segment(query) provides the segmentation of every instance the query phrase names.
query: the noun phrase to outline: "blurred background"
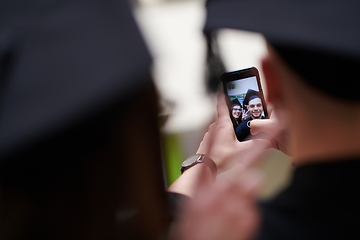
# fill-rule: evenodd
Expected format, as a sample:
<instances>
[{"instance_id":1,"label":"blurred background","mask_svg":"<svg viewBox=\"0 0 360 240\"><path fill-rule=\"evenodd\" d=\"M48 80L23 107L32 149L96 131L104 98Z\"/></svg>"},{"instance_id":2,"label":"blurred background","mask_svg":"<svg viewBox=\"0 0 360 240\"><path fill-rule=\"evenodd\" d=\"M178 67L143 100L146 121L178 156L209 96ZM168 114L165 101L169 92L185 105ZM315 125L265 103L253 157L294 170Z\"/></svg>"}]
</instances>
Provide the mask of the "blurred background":
<instances>
[{"instance_id":1,"label":"blurred background","mask_svg":"<svg viewBox=\"0 0 360 240\"><path fill-rule=\"evenodd\" d=\"M182 161L195 153L209 124L215 119L216 94L208 92L205 72L206 66L206 41L202 31L205 20L205 0L133 0L134 13L147 44L154 58L153 69L153 76L160 95L164 113L168 118L162 129L163 137L165 168L167 183L171 184L180 174L180 166ZM262 75L260 60L266 53L264 38L259 34L235 30L225 29L220 31L218 38L220 54L227 72L253 66L259 69L261 79ZM266 182L262 194L263 199L270 197L287 183L291 167L289 157L276 150L269 150L268 156L260 167L265 172ZM262 80L263 88L266 92L266 87Z\"/></svg>"}]
</instances>

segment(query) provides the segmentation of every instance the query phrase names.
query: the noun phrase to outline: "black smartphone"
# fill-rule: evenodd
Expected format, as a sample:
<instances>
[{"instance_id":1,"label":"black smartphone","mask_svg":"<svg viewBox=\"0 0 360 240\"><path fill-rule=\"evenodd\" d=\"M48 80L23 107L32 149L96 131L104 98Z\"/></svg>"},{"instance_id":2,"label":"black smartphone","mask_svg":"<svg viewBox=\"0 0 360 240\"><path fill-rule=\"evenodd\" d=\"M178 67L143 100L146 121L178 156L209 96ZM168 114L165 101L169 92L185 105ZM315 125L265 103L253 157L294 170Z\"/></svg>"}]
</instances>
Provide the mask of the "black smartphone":
<instances>
[{"instance_id":1,"label":"black smartphone","mask_svg":"<svg viewBox=\"0 0 360 240\"><path fill-rule=\"evenodd\" d=\"M221 78L224 92L227 97L227 103L229 110L230 117L233 123L235 133L239 141L244 141L248 139L250 135L250 122L254 119L264 119L268 118L268 114L266 104L261 86L259 73L256 67L251 67L249 68L224 73Z\"/></svg>"}]
</instances>

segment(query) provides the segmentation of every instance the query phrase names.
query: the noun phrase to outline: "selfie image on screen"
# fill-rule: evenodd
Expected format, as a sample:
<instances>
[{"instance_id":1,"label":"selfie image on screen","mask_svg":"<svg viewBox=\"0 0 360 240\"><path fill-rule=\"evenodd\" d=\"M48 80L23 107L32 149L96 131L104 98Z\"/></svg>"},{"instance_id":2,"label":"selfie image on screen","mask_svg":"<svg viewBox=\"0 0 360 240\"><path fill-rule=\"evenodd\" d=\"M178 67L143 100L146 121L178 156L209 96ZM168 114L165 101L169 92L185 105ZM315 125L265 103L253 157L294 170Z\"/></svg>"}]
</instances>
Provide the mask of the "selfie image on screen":
<instances>
[{"instance_id":1,"label":"selfie image on screen","mask_svg":"<svg viewBox=\"0 0 360 240\"><path fill-rule=\"evenodd\" d=\"M264 99L260 93L256 77L255 76L237 80L226 83L227 92L230 102L229 106L230 116L233 123L235 132L238 140L243 142L249 136L250 132L250 122L254 119L262 119L267 118L266 114L265 103Z\"/></svg>"}]
</instances>

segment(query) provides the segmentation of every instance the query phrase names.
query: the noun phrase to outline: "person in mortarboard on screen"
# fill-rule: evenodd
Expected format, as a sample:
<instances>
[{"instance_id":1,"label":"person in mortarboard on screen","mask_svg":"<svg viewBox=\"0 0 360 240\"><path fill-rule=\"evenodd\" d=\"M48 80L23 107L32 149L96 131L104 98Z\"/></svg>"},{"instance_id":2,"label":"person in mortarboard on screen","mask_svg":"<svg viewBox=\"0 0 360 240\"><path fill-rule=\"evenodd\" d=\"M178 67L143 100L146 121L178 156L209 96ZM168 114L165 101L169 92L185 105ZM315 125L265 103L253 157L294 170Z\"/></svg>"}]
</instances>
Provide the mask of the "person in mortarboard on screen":
<instances>
[{"instance_id":1,"label":"person in mortarboard on screen","mask_svg":"<svg viewBox=\"0 0 360 240\"><path fill-rule=\"evenodd\" d=\"M248 117L241 122L242 123L238 125L235 130L237 138L240 142L244 140L249 136L250 132L250 122L254 119L260 119L264 118L263 112L263 104L262 100L259 95L259 92L251 89L249 89L246 94L244 100L243 104L247 109Z\"/></svg>"},{"instance_id":2,"label":"person in mortarboard on screen","mask_svg":"<svg viewBox=\"0 0 360 240\"><path fill-rule=\"evenodd\" d=\"M241 123L242 119L242 107L238 99L236 98L231 101L230 115L234 126L234 128L235 130L240 123Z\"/></svg>"}]
</instances>

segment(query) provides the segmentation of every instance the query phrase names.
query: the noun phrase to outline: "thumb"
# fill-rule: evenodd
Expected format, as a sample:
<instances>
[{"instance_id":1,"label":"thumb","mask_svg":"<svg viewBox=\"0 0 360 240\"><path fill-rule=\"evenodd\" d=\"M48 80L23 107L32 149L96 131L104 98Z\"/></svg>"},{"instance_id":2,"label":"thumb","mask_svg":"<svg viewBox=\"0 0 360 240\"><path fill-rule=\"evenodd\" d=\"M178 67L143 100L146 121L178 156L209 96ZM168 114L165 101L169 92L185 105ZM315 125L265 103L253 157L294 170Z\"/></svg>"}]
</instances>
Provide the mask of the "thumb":
<instances>
[{"instance_id":1,"label":"thumb","mask_svg":"<svg viewBox=\"0 0 360 240\"><path fill-rule=\"evenodd\" d=\"M252 135L256 135L260 133L266 133L270 135L270 136L274 138L275 137L280 133L281 129L278 123L275 119L255 119L250 122L251 133Z\"/></svg>"}]
</instances>

